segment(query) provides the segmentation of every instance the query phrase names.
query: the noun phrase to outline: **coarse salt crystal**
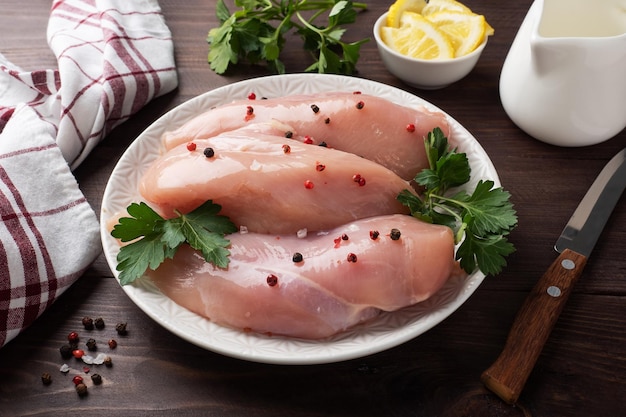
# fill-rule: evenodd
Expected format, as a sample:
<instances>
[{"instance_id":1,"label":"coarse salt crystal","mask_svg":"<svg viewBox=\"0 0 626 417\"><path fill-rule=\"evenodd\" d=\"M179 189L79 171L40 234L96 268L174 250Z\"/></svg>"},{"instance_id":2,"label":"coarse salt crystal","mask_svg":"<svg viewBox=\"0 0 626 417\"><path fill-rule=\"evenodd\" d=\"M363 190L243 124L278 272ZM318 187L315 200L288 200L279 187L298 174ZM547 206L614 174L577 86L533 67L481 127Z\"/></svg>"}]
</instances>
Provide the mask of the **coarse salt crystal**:
<instances>
[{"instance_id":1,"label":"coarse salt crystal","mask_svg":"<svg viewBox=\"0 0 626 417\"><path fill-rule=\"evenodd\" d=\"M307 237L308 231L306 228L304 228L297 231L297 237L302 239Z\"/></svg>"},{"instance_id":2,"label":"coarse salt crystal","mask_svg":"<svg viewBox=\"0 0 626 417\"><path fill-rule=\"evenodd\" d=\"M60 371L64 373L65 373L69 372L70 368L67 364L63 364L60 368Z\"/></svg>"},{"instance_id":3,"label":"coarse salt crystal","mask_svg":"<svg viewBox=\"0 0 626 417\"><path fill-rule=\"evenodd\" d=\"M102 353L100 353L93 359L93 363L97 365L103 364L106 357L106 354Z\"/></svg>"},{"instance_id":4,"label":"coarse salt crystal","mask_svg":"<svg viewBox=\"0 0 626 417\"><path fill-rule=\"evenodd\" d=\"M240 226L239 230L240 234L247 234L248 232L248 228L245 226Z\"/></svg>"},{"instance_id":5,"label":"coarse salt crystal","mask_svg":"<svg viewBox=\"0 0 626 417\"><path fill-rule=\"evenodd\" d=\"M94 358L92 356L88 355L83 355L81 359L86 364L93 364L93 362Z\"/></svg>"}]
</instances>

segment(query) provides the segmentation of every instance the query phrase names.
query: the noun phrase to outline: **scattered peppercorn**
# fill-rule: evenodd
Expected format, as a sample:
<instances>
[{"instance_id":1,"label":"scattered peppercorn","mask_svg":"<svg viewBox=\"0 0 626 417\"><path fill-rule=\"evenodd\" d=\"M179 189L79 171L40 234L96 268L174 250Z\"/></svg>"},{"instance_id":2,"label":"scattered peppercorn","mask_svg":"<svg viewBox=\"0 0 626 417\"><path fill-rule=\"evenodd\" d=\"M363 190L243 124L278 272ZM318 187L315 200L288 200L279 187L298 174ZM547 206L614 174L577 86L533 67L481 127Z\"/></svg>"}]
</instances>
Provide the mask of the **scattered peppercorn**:
<instances>
[{"instance_id":1,"label":"scattered peppercorn","mask_svg":"<svg viewBox=\"0 0 626 417\"><path fill-rule=\"evenodd\" d=\"M212 158L215 154L215 153L213 149L214 148L208 147L204 149L203 153L206 158Z\"/></svg>"},{"instance_id":2,"label":"scattered peppercorn","mask_svg":"<svg viewBox=\"0 0 626 417\"><path fill-rule=\"evenodd\" d=\"M359 186L365 186L366 184L366 180L359 174L355 174L352 178L354 182L358 183Z\"/></svg>"},{"instance_id":3,"label":"scattered peppercorn","mask_svg":"<svg viewBox=\"0 0 626 417\"><path fill-rule=\"evenodd\" d=\"M85 353L84 350L80 349L76 349L72 351L72 355L77 359L79 359L83 357Z\"/></svg>"},{"instance_id":4,"label":"scattered peppercorn","mask_svg":"<svg viewBox=\"0 0 626 417\"><path fill-rule=\"evenodd\" d=\"M390 233L390 238L393 240L399 240L401 236L401 233L399 229L393 228Z\"/></svg>"},{"instance_id":5,"label":"scattered peppercorn","mask_svg":"<svg viewBox=\"0 0 626 417\"><path fill-rule=\"evenodd\" d=\"M114 339L110 339L108 342L109 348L111 349L115 349L117 346L117 341Z\"/></svg>"},{"instance_id":6,"label":"scattered peppercorn","mask_svg":"<svg viewBox=\"0 0 626 417\"><path fill-rule=\"evenodd\" d=\"M325 165L318 162L316 165L316 170L320 172L325 170L326 166Z\"/></svg>"},{"instance_id":7,"label":"scattered peppercorn","mask_svg":"<svg viewBox=\"0 0 626 417\"><path fill-rule=\"evenodd\" d=\"M285 133L285 137L288 138L292 138L293 136L293 132L291 131L286 131Z\"/></svg>"},{"instance_id":8,"label":"scattered peppercorn","mask_svg":"<svg viewBox=\"0 0 626 417\"><path fill-rule=\"evenodd\" d=\"M123 335L121 336L127 335L127 323L125 322L121 322L116 325L116 330L118 334L119 335Z\"/></svg>"},{"instance_id":9,"label":"scattered peppercorn","mask_svg":"<svg viewBox=\"0 0 626 417\"><path fill-rule=\"evenodd\" d=\"M45 372L44 372L41 377L42 383L45 385L50 385L52 382L52 377L49 373Z\"/></svg>"},{"instance_id":10,"label":"scattered peppercorn","mask_svg":"<svg viewBox=\"0 0 626 417\"><path fill-rule=\"evenodd\" d=\"M96 328L97 329L102 330L100 329L104 329L105 325L105 323L102 317L100 317L95 319L94 324Z\"/></svg>"},{"instance_id":11,"label":"scattered peppercorn","mask_svg":"<svg viewBox=\"0 0 626 417\"><path fill-rule=\"evenodd\" d=\"M343 235L342 233L341 239L345 241L349 240L349 236L348 235L344 233Z\"/></svg>"},{"instance_id":12,"label":"scattered peppercorn","mask_svg":"<svg viewBox=\"0 0 626 417\"><path fill-rule=\"evenodd\" d=\"M107 367L112 367L112 360L110 356L106 356L103 360L103 364Z\"/></svg>"},{"instance_id":13,"label":"scattered peppercorn","mask_svg":"<svg viewBox=\"0 0 626 417\"><path fill-rule=\"evenodd\" d=\"M60 352L61 356L63 359L67 359L72 357L72 346L71 346L67 344L60 347Z\"/></svg>"},{"instance_id":14,"label":"scattered peppercorn","mask_svg":"<svg viewBox=\"0 0 626 417\"><path fill-rule=\"evenodd\" d=\"M299 263L303 261L303 256L301 253L297 252L295 254L294 252L292 259L294 263Z\"/></svg>"},{"instance_id":15,"label":"scattered peppercorn","mask_svg":"<svg viewBox=\"0 0 626 417\"><path fill-rule=\"evenodd\" d=\"M102 378L100 374L93 374L91 377L91 379L94 384L94 385L98 385L102 384Z\"/></svg>"},{"instance_id":16,"label":"scattered peppercorn","mask_svg":"<svg viewBox=\"0 0 626 417\"><path fill-rule=\"evenodd\" d=\"M246 114L248 115L252 115L254 112L254 110L252 106L247 106Z\"/></svg>"},{"instance_id":17,"label":"scattered peppercorn","mask_svg":"<svg viewBox=\"0 0 626 417\"><path fill-rule=\"evenodd\" d=\"M376 240L379 236L379 232L375 230L369 231L370 237L372 240Z\"/></svg>"},{"instance_id":18,"label":"scattered peppercorn","mask_svg":"<svg viewBox=\"0 0 626 417\"><path fill-rule=\"evenodd\" d=\"M197 147L196 143L192 142L188 142L186 146L189 151L195 151Z\"/></svg>"},{"instance_id":19,"label":"scattered peppercorn","mask_svg":"<svg viewBox=\"0 0 626 417\"><path fill-rule=\"evenodd\" d=\"M86 345L89 351L93 351L97 350L97 347L96 340L92 338L90 338L86 343Z\"/></svg>"},{"instance_id":20,"label":"scattered peppercorn","mask_svg":"<svg viewBox=\"0 0 626 417\"><path fill-rule=\"evenodd\" d=\"M311 105L311 109L312 109L314 113L318 113L320 109L319 108L317 105L313 104Z\"/></svg>"},{"instance_id":21,"label":"scattered peppercorn","mask_svg":"<svg viewBox=\"0 0 626 417\"><path fill-rule=\"evenodd\" d=\"M358 95L362 94L361 91L354 91L353 93L354 95Z\"/></svg>"},{"instance_id":22,"label":"scattered peppercorn","mask_svg":"<svg viewBox=\"0 0 626 417\"><path fill-rule=\"evenodd\" d=\"M81 375L77 375L73 377L72 382L76 385L80 384L84 382L84 380Z\"/></svg>"},{"instance_id":23,"label":"scattered peppercorn","mask_svg":"<svg viewBox=\"0 0 626 417\"><path fill-rule=\"evenodd\" d=\"M83 397L87 395L88 394L87 387L84 383L79 383L81 384L76 385L76 391L80 397Z\"/></svg>"},{"instance_id":24,"label":"scattered peppercorn","mask_svg":"<svg viewBox=\"0 0 626 417\"><path fill-rule=\"evenodd\" d=\"M314 185L312 181L308 180L307 179L304 183L305 188L309 189L313 189L314 187Z\"/></svg>"},{"instance_id":25,"label":"scattered peppercorn","mask_svg":"<svg viewBox=\"0 0 626 417\"><path fill-rule=\"evenodd\" d=\"M406 130L411 133L415 131L415 125L411 123L406 126Z\"/></svg>"},{"instance_id":26,"label":"scattered peppercorn","mask_svg":"<svg viewBox=\"0 0 626 417\"><path fill-rule=\"evenodd\" d=\"M94 326L94 324L93 319L87 316L85 317L83 317L82 322L83 325L86 330L93 330Z\"/></svg>"},{"instance_id":27,"label":"scattered peppercorn","mask_svg":"<svg viewBox=\"0 0 626 417\"><path fill-rule=\"evenodd\" d=\"M363 101L359 101L356 105L356 108L359 109L359 110L364 108L365 104Z\"/></svg>"},{"instance_id":28,"label":"scattered peppercorn","mask_svg":"<svg viewBox=\"0 0 626 417\"><path fill-rule=\"evenodd\" d=\"M255 100L256 98L256 94L254 92L250 92L252 93L249 93L248 98L250 100Z\"/></svg>"},{"instance_id":29,"label":"scattered peppercorn","mask_svg":"<svg viewBox=\"0 0 626 417\"><path fill-rule=\"evenodd\" d=\"M357 262L357 258L356 254L352 253L349 253L347 256L347 261L352 263L356 263Z\"/></svg>"},{"instance_id":30,"label":"scattered peppercorn","mask_svg":"<svg viewBox=\"0 0 626 417\"><path fill-rule=\"evenodd\" d=\"M329 124L330 122L330 118L326 118L324 121L325 124Z\"/></svg>"},{"instance_id":31,"label":"scattered peppercorn","mask_svg":"<svg viewBox=\"0 0 626 417\"><path fill-rule=\"evenodd\" d=\"M323 142L320 142L318 146L325 147L327 147L328 146L326 142L325 141L321 141Z\"/></svg>"},{"instance_id":32,"label":"scattered peppercorn","mask_svg":"<svg viewBox=\"0 0 626 417\"><path fill-rule=\"evenodd\" d=\"M79 339L79 336L77 332L70 332L67 337L68 341L71 343L78 343Z\"/></svg>"},{"instance_id":33,"label":"scattered peppercorn","mask_svg":"<svg viewBox=\"0 0 626 417\"><path fill-rule=\"evenodd\" d=\"M276 286L278 282L278 278L276 275L272 274L268 275L266 280L267 284L271 287Z\"/></svg>"},{"instance_id":34,"label":"scattered peppercorn","mask_svg":"<svg viewBox=\"0 0 626 417\"><path fill-rule=\"evenodd\" d=\"M307 144L312 144L313 142L312 138L308 135L305 135L304 139L304 143Z\"/></svg>"},{"instance_id":35,"label":"scattered peppercorn","mask_svg":"<svg viewBox=\"0 0 626 417\"><path fill-rule=\"evenodd\" d=\"M286 145L282 145L283 152L286 154L287 154L291 152L291 147L289 145L285 144Z\"/></svg>"}]
</instances>

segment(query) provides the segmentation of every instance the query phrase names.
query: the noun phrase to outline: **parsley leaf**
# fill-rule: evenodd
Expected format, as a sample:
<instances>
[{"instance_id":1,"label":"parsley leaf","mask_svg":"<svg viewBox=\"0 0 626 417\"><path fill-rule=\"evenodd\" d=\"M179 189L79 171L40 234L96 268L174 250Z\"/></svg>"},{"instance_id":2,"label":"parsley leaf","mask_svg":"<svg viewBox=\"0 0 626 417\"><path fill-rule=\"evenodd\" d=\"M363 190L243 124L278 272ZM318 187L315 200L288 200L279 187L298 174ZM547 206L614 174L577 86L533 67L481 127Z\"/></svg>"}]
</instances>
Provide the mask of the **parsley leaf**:
<instances>
[{"instance_id":1,"label":"parsley leaf","mask_svg":"<svg viewBox=\"0 0 626 417\"><path fill-rule=\"evenodd\" d=\"M343 0L235 0L235 5L241 8L231 14L223 0L218 0L216 7L216 15L220 23L219 27L210 29L207 38L210 48L208 59L211 69L220 74L225 73L231 65L236 65L241 59L253 64L265 62L272 71L281 74L285 72L284 64L279 59L285 43L285 35L293 28L301 38L305 50L311 53L314 63L306 68L306 72L333 73L350 75L354 73L360 54L360 46L370 39L365 39L350 43L342 40L346 30L341 26L356 22L357 9L366 9L366 4ZM326 25L318 25L317 20L325 16L327 20Z\"/></svg>"},{"instance_id":2,"label":"parsley leaf","mask_svg":"<svg viewBox=\"0 0 626 417\"><path fill-rule=\"evenodd\" d=\"M471 273L477 268L487 275L497 275L506 264L505 257L514 252L515 248L507 239L508 234L517 226L517 215L510 200L511 194L500 187L494 188L495 182L480 180L471 194L463 190L449 196L451 190L470 181L471 169L466 154L458 153L456 149L450 149L447 139L440 128L435 128L424 140L429 167L416 175L415 181L425 189L423 196L417 196L404 189L398 196L398 200L410 209L413 216L427 222L445 225L454 230L456 242L461 243L456 253L456 259L460 261L460 265L466 272Z\"/></svg>"},{"instance_id":3,"label":"parsley leaf","mask_svg":"<svg viewBox=\"0 0 626 417\"><path fill-rule=\"evenodd\" d=\"M203 254L205 260L221 268L227 267L229 262L229 252L227 248L231 242L223 236L236 231L236 227L226 216L217 215L222 208L210 200L188 214L181 214L177 217L167 220L163 218L145 203L131 203L126 210L131 217L121 217L110 234L125 243L132 242L121 247L117 258L120 283L124 285L130 284L143 275L148 268L155 270L166 258L172 258L181 244L186 243Z\"/></svg>"}]
</instances>

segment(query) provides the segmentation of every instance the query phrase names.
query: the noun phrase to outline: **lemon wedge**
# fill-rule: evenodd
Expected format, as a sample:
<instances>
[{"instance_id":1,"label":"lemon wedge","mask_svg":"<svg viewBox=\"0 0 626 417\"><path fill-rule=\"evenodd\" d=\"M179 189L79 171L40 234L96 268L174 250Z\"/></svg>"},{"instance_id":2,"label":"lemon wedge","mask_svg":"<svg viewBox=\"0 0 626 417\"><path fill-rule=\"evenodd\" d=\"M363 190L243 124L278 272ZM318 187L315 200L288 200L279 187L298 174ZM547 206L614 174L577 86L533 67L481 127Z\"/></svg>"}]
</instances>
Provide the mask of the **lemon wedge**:
<instances>
[{"instance_id":1,"label":"lemon wedge","mask_svg":"<svg viewBox=\"0 0 626 417\"><path fill-rule=\"evenodd\" d=\"M386 26L381 28L381 37L384 42L398 53L414 58L435 60L433 59L445 59L454 57L454 48L447 36L432 23L418 13L406 11L401 14L399 28Z\"/></svg>"},{"instance_id":2,"label":"lemon wedge","mask_svg":"<svg viewBox=\"0 0 626 417\"><path fill-rule=\"evenodd\" d=\"M466 55L476 49L484 41L487 25L484 16L471 13L466 13L455 11L448 11L444 10L430 14L426 18L431 22L448 37L454 48L455 52L455 57L460 57Z\"/></svg>"},{"instance_id":3,"label":"lemon wedge","mask_svg":"<svg viewBox=\"0 0 626 417\"><path fill-rule=\"evenodd\" d=\"M399 28L400 24L402 14L406 11L410 12L421 13L423 9L427 4L426 0L396 0L390 7L388 11L387 20L387 26L395 28Z\"/></svg>"},{"instance_id":4,"label":"lemon wedge","mask_svg":"<svg viewBox=\"0 0 626 417\"><path fill-rule=\"evenodd\" d=\"M471 9L459 2L455 0L431 0L426 4L421 11L422 16L427 16L431 14L445 10L448 11L453 11L465 13L472 13Z\"/></svg>"}]
</instances>

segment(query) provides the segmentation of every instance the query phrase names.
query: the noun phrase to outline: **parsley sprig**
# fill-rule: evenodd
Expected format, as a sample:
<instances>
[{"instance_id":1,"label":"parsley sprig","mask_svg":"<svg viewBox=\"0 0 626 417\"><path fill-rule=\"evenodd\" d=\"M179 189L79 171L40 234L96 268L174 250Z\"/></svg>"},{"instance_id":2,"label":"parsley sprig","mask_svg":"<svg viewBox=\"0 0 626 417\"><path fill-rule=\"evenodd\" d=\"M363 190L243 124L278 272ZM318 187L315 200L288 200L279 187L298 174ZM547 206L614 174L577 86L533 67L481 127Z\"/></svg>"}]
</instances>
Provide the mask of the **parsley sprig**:
<instances>
[{"instance_id":1,"label":"parsley sprig","mask_svg":"<svg viewBox=\"0 0 626 417\"><path fill-rule=\"evenodd\" d=\"M399 194L398 200L409 208L413 216L425 221L449 226L455 233L456 243L462 242L456 253L456 259L460 261L460 265L466 272L471 273L477 268L487 275L497 275L506 264L505 257L515 251L514 245L507 241L507 235L517 226L517 216L510 199L510 194L501 187L494 188L494 182L480 180L471 194L463 190L450 195L455 187L461 186L470 180L471 169L466 155L450 148L446 137L439 128L435 128L425 139L425 146L430 168L422 170L414 180L425 189L421 196L417 196L405 190Z\"/></svg>"},{"instance_id":2,"label":"parsley sprig","mask_svg":"<svg viewBox=\"0 0 626 417\"><path fill-rule=\"evenodd\" d=\"M209 31L207 40L210 45L208 61L212 70L219 74L225 73L231 64L237 64L240 59L254 64L264 61L273 72L281 74L285 73L285 65L278 59L285 44L285 34L294 29L304 42L304 49L311 53L315 62L304 71L352 75L360 55L360 46L370 39L350 43L341 40L346 30L341 25L355 23L358 9L366 9L366 4L342 0L235 0L235 5L241 8L231 14L223 0L218 0L216 7L216 15L220 22L220 26ZM317 25L316 20L327 17L326 25Z\"/></svg>"},{"instance_id":3,"label":"parsley sprig","mask_svg":"<svg viewBox=\"0 0 626 417\"><path fill-rule=\"evenodd\" d=\"M117 257L120 283L124 285L130 284L143 275L148 268L155 270L166 258L172 258L181 244L186 242L195 249L201 252L205 260L220 268L227 268L229 261L229 252L227 248L231 242L223 236L236 231L236 226L226 217L217 214L222 208L210 200L188 214L177 213L178 217L166 220L157 213L145 203L132 203L126 210L131 217L121 217L110 234L123 242L133 242L121 247Z\"/></svg>"}]
</instances>

